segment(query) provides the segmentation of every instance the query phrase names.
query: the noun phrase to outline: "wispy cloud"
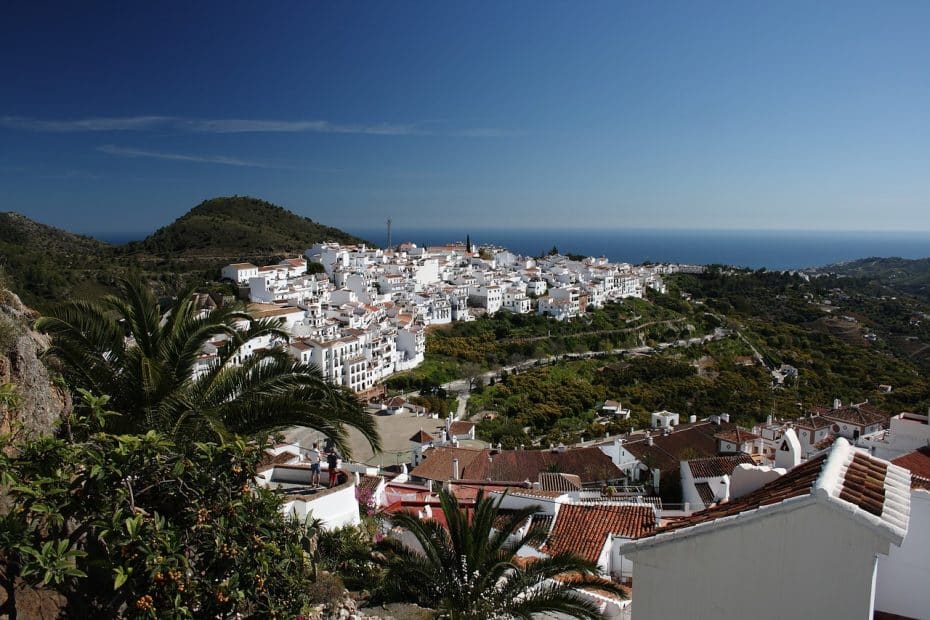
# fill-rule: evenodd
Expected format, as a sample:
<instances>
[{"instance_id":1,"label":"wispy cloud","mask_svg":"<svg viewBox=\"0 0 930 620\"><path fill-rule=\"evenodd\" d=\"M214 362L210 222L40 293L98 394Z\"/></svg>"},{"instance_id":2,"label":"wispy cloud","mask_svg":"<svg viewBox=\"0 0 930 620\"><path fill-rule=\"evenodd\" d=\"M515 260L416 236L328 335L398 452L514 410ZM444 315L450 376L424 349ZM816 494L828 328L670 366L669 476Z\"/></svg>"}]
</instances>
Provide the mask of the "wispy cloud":
<instances>
[{"instance_id":1,"label":"wispy cloud","mask_svg":"<svg viewBox=\"0 0 930 620\"><path fill-rule=\"evenodd\" d=\"M14 130L59 133L91 132L162 131L215 134L258 133L300 133L355 134L389 136L440 135L463 137L500 137L512 134L503 130L491 128L478 128L455 130L424 129L427 123L395 124L384 123L370 124L336 123L324 120L215 119L201 119L165 116L103 117L63 120L54 120L15 116L1 116L0 127Z\"/></svg>"},{"instance_id":2,"label":"wispy cloud","mask_svg":"<svg viewBox=\"0 0 930 620\"><path fill-rule=\"evenodd\" d=\"M173 122L173 118L160 116L119 117L106 117L64 120L55 120L37 119L25 117L5 116L0 118L0 126L18 130L59 133L78 132L133 131L145 131L157 129Z\"/></svg>"},{"instance_id":3,"label":"wispy cloud","mask_svg":"<svg viewBox=\"0 0 930 620\"><path fill-rule=\"evenodd\" d=\"M266 162L243 159L218 155L196 155L158 151L111 145L103 145L96 148L99 151L111 155L130 158L150 158L173 161L223 165L241 167L249 167L271 169L294 169L290 166L282 165Z\"/></svg>"}]
</instances>

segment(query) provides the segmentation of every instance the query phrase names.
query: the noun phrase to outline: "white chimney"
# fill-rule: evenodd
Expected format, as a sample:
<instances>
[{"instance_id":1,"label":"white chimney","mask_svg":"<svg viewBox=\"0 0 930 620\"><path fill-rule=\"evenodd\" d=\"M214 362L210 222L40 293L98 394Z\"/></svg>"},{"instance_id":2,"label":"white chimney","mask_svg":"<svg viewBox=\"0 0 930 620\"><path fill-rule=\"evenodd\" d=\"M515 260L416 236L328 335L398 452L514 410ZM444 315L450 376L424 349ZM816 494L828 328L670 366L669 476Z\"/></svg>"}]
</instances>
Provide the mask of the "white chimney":
<instances>
[{"instance_id":1,"label":"white chimney","mask_svg":"<svg viewBox=\"0 0 930 620\"><path fill-rule=\"evenodd\" d=\"M645 437L646 443L649 447L654 445L654 441L652 436L650 432L647 431Z\"/></svg>"},{"instance_id":2,"label":"white chimney","mask_svg":"<svg viewBox=\"0 0 930 620\"><path fill-rule=\"evenodd\" d=\"M692 415L689 416L689 422L691 423L695 423L697 420L697 416L692 414Z\"/></svg>"},{"instance_id":3,"label":"white chimney","mask_svg":"<svg viewBox=\"0 0 930 620\"><path fill-rule=\"evenodd\" d=\"M835 398L833 401L833 409L840 409L842 406L842 402L839 398Z\"/></svg>"},{"instance_id":4,"label":"white chimney","mask_svg":"<svg viewBox=\"0 0 930 620\"><path fill-rule=\"evenodd\" d=\"M459 480L459 459L453 459L452 464L452 480Z\"/></svg>"}]
</instances>

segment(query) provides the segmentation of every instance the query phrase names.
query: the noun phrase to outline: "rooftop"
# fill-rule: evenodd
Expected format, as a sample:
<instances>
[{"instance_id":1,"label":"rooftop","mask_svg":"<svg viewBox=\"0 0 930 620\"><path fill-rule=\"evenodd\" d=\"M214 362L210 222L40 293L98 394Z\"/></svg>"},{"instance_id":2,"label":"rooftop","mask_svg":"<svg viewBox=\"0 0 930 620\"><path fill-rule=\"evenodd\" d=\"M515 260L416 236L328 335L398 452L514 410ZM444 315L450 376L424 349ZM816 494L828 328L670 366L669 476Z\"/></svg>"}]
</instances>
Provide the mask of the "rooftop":
<instances>
[{"instance_id":1,"label":"rooftop","mask_svg":"<svg viewBox=\"0 0 930 620\"><path fill-rule=\"evenodd\" d=\"M636 505L566 504L559 509L548 540L543 548L544 552L551 554L571 552L593 562L597 561L609 534L625 538L637 538L653 533L655 529L655 512L651 506Z\"/></svg>"},{"instance_id":2,"label":"rooftop","mask_svg":"<svg viewBox=\"0 0 930 620\"><path fill-rule=\"evenodd\" d=\"M807 502L817 501L842 507L845 513L882 533L899 545L907 529L910 505L910 474L901 467L858 451L843 438L839 438L831 451L801 464L776 480L743 497L723 503L669 523L658 531L648 544L657 544L672 537L699 532L706 528L724 525L745 518Z\"/></svg>"}]
</instances>

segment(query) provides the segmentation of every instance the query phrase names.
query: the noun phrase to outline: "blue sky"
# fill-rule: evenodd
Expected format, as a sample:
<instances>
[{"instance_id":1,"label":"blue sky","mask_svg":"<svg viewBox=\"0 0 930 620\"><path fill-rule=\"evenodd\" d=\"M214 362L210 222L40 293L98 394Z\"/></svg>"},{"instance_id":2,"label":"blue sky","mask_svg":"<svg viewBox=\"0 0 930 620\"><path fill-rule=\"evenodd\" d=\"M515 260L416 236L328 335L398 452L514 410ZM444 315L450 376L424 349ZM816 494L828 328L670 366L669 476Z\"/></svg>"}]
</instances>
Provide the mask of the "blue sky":
<instances>
[{"instance_id":1,"label":"blue sky","mask_svg":"<svg viewBox=\"0 0 930 620\"><path fill-rule=\"evenodd\" d=\"M50 224L85 232L149 231L174 219L205 198L233 194L256 195L323 222L351 229L373 229L389 216L401 227L672 228L930 230L930 2L381 2L226 2L218 3L18 3L5 7L0 37L0 210L14 210Z\"/></svg>"}]
</instances>

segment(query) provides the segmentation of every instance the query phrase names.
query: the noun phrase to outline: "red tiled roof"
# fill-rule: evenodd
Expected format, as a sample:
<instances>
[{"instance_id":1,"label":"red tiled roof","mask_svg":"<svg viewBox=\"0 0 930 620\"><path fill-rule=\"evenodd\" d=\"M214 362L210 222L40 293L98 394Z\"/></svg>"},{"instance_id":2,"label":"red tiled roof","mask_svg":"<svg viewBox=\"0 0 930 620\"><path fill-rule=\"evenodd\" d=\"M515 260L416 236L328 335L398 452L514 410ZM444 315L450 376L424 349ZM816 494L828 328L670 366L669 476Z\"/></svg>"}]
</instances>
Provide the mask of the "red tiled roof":
<instances>
[{"instance_id":1,"label":"red tiled roof","mask_svg":"<svg viewBox=\"0 0 930 620\"><path fill-rule=\"evenodd\" d=\"M846 439L840 438L835 443L829 454L822 454L792 469L788 473L745 496L698 512L672 523L660 530L659 534L694 526L780 503L787 500L811 495L816 486L819 492L814 496L820 501L840 502L878 518L873 523L896 538L902 538L906 531L909 502L906 498L909 483L907 474L902 468L855 450ZM894 488L895 492L886 497L885 487Z\"/></svg>"},{"instance_id":2,"label":"red tiled roof","mask_svg":"<svg viewBox=\"0 0 930 620\"><path fill-rule=\"evenodd\" d=\"M475 423L471 422L461 421L457 421L450 424L450 433L453 435L462 435L467 434L475 427Z\"/></svg>"},{"instance_id":3,"label":"red tiled roof","mask_svg":"<svg viewBox=\"0 0 930 620\"><path fill-rule=\"evenodd\" d=\"M538 479L541 489L551 491L568 492L580 490L582 486L581 480L577 475L548 472L541 472Z\"/></svg>"},{"instance_id":4,"label":"red tiled roof","mask_svg":"<svg viewBox=\"0 0 930 620\"><path fill-rule=\"evenodd\" d=\"M727 517L764 506L776 504L788 499L810 494L812 487L818 478L826 458L825 453L796 467L783 476L765 485L749 495L700 511L671 523L660 531L664 532L689 527Z\"/></svg>"},{"instance_id":5,"label":"red tiled roof","mask_svg":"<svg viewBox=\"0 0 930 620\"><path fill-rule=\"evenodd\" d=\"M696 457L713 457L718 455L717 443L713 436L722 431L729 430L734 425L727 423L716 424L705 422L692 423L677 425L669 435L652 434L653 446L648 445L644 437L624 442L622 447L642 462L649 462L651 468L659 468L663 474L679 472L682 456L689 454Z\"/></svg>"},{"instance_id":6,"label":"red tiled roof","mask_svg":"<svg viewBox=\"0 0 930 620\"><path fill-rule=\"evenodd\" d=\"M595 447L570 449L563 452L555 452L544 450L516 450L493 453L488 450L472 450L461 448L438 447L428 451L423 462L411 471L411 476L440 481L448 480L451 476L451 460L458 457L460 468L460 478L470 480L515 481L537 481L541 472L553 472L575 474L584 482L595 482L623 478L623 472L612 462L611 458Z\"/></svg>"},{"instance_id":7,"label":"red tiled roof","mask_svg":"<svg viewBox=\"0 0 930 620\"><path fill-rule=\"evenodd\" d=\"M709 506L715 502L716 497L710 486L710 484L706 482L695 483L696 489L705 507Z\"/></svg>"},{"instance_id":8,"label":"red tiled roof","mask_svg":"<svg viewBox=\"0 0 930 620\"><path fill-rule=\"evenodd\" d=\"M839 498L858 506L864 510L881 518L884 507L885 493L884 483L887 470L887 462L856 453L844 476Z\"/></svg>"},{"instance_id":9,"label":"red tiled roof","mask_svg":"<svg viewBox=\"0 0 930 620\"><path fill-rule=\"evenodd\" d=\"M358 484L357 489L361 491L365 491L374 494L384 479L379 476L369 476L361 476Z\"/></svg>"},{"instance_id":10,"label":"red tiled roof","mask_svg":"<svg viewBox=\"0 0 930 620\"><path fill-rule=\"evenodd\" d=\"M738 426L732 428L716 434L714 438L736 444L738 445L745 442L754 441L760 438L760 437L749 430Z\"/></svg>"},{"instance_id":11,"label":"red tiled roof","mask_svg":"<svg viewBox=\"0 0 930 620\"><path fill-rule=\"evenodd\" d=\"M862 403L835 409L819 409L820 414L824 417L833 420L864 427L880 423L887 424L890 416L867 403Z\"/></svg>"},{"instance_id":12,"label":"red tiled roof","mask_svg":"<svg viewBox=\"0 0 930 620\"><path fill-rule=\"evenodd\" d=\"M754 465L755 463L749 455L742 453L738 454L719 457L714 457L698 459L694 459L687 461L693 477L700 478L720 477L726 475L730 475L739 464L744 464Z\"/></svg>"},{"instance_id":13,"label":"red tiled roof","mask_svg":"<svg viewBox=\"0 0 930 620\"><path fill-rule=\"evenodd\" d=\"M411 442L421 443L428 443L434 441L434 438L423 430L421 429L413 436L410 439Z\"/></svg>"},{"instance_id":14,"label":"red tiled roof","mask_svg":"<svg viewBox=\"0 0 930 620\"><path fill-rule=\"evenodd\" d=\"M831 426L832 422L828 420L821 415L815 414L810 415L796 420L794 424L798 427L807 429L812 431Z\"/></svg>"},{"instance_id":15,"label":"red tiled roof","mask_svg":"<svg viewBox=\"0 0 930 620\"><path fill-rule=\"evenodd\" d=\"M608 534L629 538L637 538L653 533L655 526L655 514L652 506L634 505L566 504L559 509L548 541L543 549L546 553L553 554L571 552L589 561L596 562L606 542Z\"/></svg>"},{"instance_id":16,"label":"red tiled roof","mask_svg":"<svg viewBox=\"0 0 930 620\"><path fill-rule=\"evenodd\" d=\"M911 472L913 477L914 475L926 479L930 479L930 446L925 446L915 451L898 457L890 461L894 464L904 468Z\"/></svg>"}]
</instances>

